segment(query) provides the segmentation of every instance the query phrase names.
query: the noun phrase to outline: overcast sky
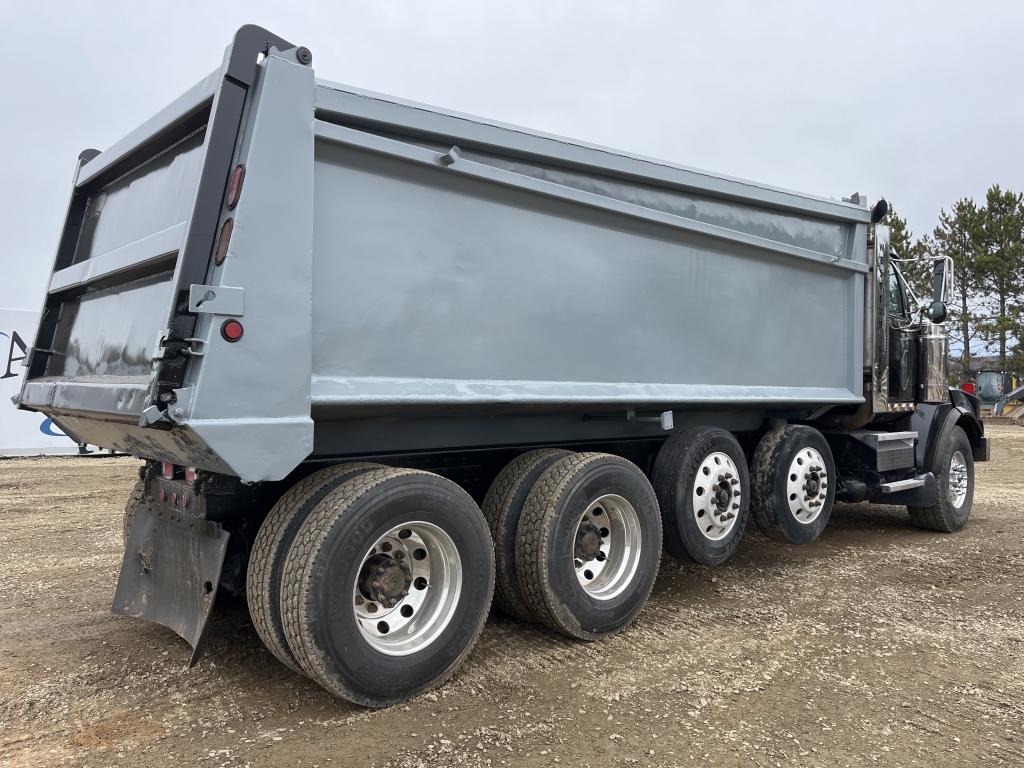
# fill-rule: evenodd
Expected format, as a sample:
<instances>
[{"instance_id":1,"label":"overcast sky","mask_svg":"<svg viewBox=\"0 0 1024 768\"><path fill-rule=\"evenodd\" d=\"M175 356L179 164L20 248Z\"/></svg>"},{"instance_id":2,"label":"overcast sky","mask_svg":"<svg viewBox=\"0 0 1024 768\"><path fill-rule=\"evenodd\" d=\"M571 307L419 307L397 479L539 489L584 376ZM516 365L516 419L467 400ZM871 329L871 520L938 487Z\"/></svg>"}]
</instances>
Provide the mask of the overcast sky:
<instances>
[{"instance_id":1,"label":"overcast sky","mask_svg":"<svg viewBox=\"0 0 1024 768\"><path fill-rule=\"evenodd\" d=\"M466 1L275 3L251 2L1 2L3 27L0 140L3 151L0 277L0 307L37 309L61 225L74 161L83 147L105 148L216 67L236 27L254 22L312 50L317 76L773 185L836 198L858 191L891 200L918 234L934 227L939 210L962 196L980 197L992 182L1024 191L1024 100L1020 81L1024 46L1024 2L648 2Z\"/></svg>"}]
</instances>

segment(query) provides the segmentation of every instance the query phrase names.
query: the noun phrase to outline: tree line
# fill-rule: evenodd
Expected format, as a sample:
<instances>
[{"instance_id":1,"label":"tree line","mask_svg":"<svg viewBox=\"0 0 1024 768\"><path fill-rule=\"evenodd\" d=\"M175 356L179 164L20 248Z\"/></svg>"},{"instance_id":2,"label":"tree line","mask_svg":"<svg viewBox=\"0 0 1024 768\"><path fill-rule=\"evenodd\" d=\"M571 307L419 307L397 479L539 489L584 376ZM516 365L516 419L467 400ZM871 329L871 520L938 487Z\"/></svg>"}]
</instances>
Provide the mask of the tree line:
<instances>
[{"instance_id":1,"label":"tree line","mask_svg":"<svg viewBox=\"0 0 1024 768\"><path fill-rule=\"evenodd\" d=\"M987 190L983 203L964 197L941 211L938 224L931 233L916 238L908 227L906 220L891 208L886 218L890 231L891 244L900 259L907 259L899 265L910 287L926 303L931 297L932 258L952 257L955 269L955 292L947 323L952 347L960 349L960 381L970 378L973 360L981 353L998 354L999 371L1024 371L1024 215L1024 195L993 185Z\"/></svg>"}]
</instances>

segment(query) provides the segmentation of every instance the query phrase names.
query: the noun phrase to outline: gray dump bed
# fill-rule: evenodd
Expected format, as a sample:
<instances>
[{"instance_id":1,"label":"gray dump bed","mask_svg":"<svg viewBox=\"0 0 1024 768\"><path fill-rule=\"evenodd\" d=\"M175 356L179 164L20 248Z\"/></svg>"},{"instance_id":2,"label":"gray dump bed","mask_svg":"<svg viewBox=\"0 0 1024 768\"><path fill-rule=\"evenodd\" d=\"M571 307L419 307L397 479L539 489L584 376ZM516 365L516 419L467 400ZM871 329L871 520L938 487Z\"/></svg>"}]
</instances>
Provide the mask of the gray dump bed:
<instances>
[{"instance_id":1,"label":"gray dump bed","mask_svg":"<svg viewBox=\"0 0 1024 768\"><path fill-rule=\"evenodd\" d=\"M711 407L807 408L862 401L863 315L869 213L864 207L770 188L437 109L317 79L303 51L254 28L243 28L220 69L112 149L83 157L22 396L22 406L46 412L78 440L256 480L281 478L311 454L338 455L545 442L532 428L552 414L561 414L565 440L614 436L621 427L601 414ZM239 163L246 169L237 206L227 198L228 177ZM240 320L245 334L236 342L222 338L224 321ZM230 226L226 256L218 266L215 250Z\"/></svg>"}]
</instances>

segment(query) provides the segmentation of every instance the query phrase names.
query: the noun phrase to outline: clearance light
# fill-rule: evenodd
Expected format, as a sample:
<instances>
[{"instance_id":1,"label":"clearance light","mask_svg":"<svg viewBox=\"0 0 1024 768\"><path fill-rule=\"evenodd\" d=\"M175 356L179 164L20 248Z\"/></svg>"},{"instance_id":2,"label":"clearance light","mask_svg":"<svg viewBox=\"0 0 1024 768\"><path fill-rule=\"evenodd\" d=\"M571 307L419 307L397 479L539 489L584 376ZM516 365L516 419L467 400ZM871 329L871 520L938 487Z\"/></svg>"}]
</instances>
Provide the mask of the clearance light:
<instances>
[{"instance_id":1,"label":"clearance light","mask_svg":"<svg viewBox=\"0 0 1024 768\"><path fill-rule=\"evenodd\" d=\"M236 342L240 340L244 333L244 329L241 323L235 319L228 319L221 325L221 334L224 339L229 342Z\"/></svg>"}]
</instances>

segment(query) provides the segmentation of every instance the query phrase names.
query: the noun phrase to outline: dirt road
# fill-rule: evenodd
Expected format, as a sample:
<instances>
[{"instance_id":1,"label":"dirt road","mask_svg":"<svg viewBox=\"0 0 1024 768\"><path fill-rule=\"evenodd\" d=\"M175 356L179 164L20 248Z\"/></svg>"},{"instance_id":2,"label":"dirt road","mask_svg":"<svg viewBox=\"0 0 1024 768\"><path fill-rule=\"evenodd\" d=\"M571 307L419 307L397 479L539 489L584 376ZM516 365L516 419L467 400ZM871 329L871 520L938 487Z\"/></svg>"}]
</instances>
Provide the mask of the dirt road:
<instances>
[{"instance_id":1,"label":"dirt road","mask_svg":"<svg viewBox=\"0 0 1024 768\"><path fill-rule=\"evenodd\" d=\"M0 765L402 766L871 765L913 766L1024 765L1024 428L994 425L994 461L979 466L974 514L965 532L951 536L915 531L899 510L876 506L840 506L821 541L798 549L750 533L733 561L713 570L664 560L655 591L638 625L607 641L581 645L495 615L464 669L444 688L394 710L368 711L331 699L322 689L284 669L263 649L242 607L217 616L200 666L187 670L187 645L162 627L110 615L109 607L121 555L120 508L135 475L135 462L127 459L6 460L0 468Z\"/></svg>"}]
</instances>

